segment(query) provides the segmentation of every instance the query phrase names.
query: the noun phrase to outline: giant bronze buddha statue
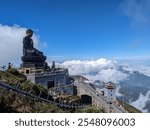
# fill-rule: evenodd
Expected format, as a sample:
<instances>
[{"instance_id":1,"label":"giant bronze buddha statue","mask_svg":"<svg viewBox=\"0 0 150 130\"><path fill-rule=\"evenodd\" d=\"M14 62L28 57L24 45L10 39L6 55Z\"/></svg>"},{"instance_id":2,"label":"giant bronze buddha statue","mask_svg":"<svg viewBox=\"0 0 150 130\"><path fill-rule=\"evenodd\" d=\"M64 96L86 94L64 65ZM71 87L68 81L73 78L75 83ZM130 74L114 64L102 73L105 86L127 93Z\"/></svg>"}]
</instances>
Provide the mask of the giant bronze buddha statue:
<instances>
[{"instance_id":1,"label":"giant bronze buddha statue","mask_svg":"<svg viewBox=\"0 0 150 130\"><path fill-rule=\"evenodd\" d=\"M34 44L32 38L31 38L33 35L33 31L30 29L29 29L26 31L26 35L23 39L23 53L22 60L23 62L22 67L32 67L39 68L46 67L44 66L48 64L44 61L46 61L46 56L43 55L43 53L35 48L34 49Z\"/></svg>"}]
</instances>

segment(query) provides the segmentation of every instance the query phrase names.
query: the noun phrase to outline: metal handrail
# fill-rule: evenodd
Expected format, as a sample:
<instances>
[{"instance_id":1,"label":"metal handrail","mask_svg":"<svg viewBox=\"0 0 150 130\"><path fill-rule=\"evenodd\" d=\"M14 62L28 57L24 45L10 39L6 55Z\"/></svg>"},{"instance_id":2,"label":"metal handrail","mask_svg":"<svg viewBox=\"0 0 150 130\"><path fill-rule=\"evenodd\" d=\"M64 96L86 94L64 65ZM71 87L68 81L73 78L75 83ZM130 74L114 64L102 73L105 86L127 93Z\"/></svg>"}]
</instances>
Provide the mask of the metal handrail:
<instances>
[{"instance_id":1,"label":"metal handrail","mask_svg":"<svg viewBox=\"0 0 150 130\"><path fill-rule=\"evenodd\" d=\"M29 93L20 89L17 87L11 86L1 81L0 82L0 86L4 88L8 89L20 94L24 95L33 99L37 99L37 100L46 102L57 106L60 107L74 109L78 109L86 107L88 105L77 105L67 104L59 102L60 103L57 102L48 100L48 98L46 99L39 96L32 95Z\"/></svg>"}]
</instances>

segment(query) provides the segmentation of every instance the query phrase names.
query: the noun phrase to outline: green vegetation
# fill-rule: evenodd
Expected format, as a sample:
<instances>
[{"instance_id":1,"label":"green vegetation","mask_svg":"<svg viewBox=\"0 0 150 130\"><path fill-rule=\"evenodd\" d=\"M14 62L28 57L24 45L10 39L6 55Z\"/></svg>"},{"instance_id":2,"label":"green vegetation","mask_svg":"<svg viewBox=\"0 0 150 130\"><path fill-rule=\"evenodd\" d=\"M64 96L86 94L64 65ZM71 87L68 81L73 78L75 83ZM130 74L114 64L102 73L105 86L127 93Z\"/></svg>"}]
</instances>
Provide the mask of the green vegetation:
<instances>
[{"instance_id":1,"label":"green vegetation","mask_svg":"<svg viewBox=\"0 0 150 130\"><path fill-rule=\"evenodd\" d=\"M0 112L5 113L5 112L10 113L18 112L21 113L35 113L39 112L38 113L42 112L46 113L47 112L49 113L70 112L66 110L65 111L59 108L58 107L51 104L46 103L44 102L40 102L36 100L33 100L23 96L7 90L1 89L0 90Z\"/></svg>"},{"instance_id":2,"label":"green vegetation","mask_svg":"<svg viewBox=\"0 0 150 130\"><path fill-rule=\"evenodd\" d=\"M91 106L81 109L76 110L75 112L80 113L105 113L105 110L103 109L99 109L94 106Z\"/></svg>"},{"instance_id":3,"label":"green vegetation","mask_svg":"<svg viewBox=\"0 0 150 130\"><path fill-rule=\"evenodd\" d=\"M17 69L12 68L5 71L6 72L0 71L0 80L12 86L19 86L17 87L21 89L22 90L27 91L29 92L30 90L30 94L38 96L40 93L41 97L45 98L43 97L47 97L47 93L48 93L46 89L41 85L37 85L30 82L31 81L26 80L26 76L22 74L19 73Z\"/></svg>"},{"instance_id":4,"label":"green vegetation","mask_svg":"<svg viewBox=\"0 0 150 130\"><path fill-rule=\"evenodd\" d=\"M73 110L65 110L58 107L54 105L43 102L38 102L40 101L30 99L24 96L14 93L14 92L2 89L0 89L0 112L3 113L67 113L71 112L78 113L101 113L106 112L102 109L97 109L96 107L92 106L87 107L83 109Z\"/></svg>"},{"instance_id":5,"label":"green vegetation","mask_svg":"<svg viewBox=\"0 0 150 130\"><path fill-rule=\"evenodd\" d=\"M141 113L141 111L134 107L126 103L123 103L123 102L119 100L119 103L122 104L122 105L126 111L128 111L130 113Z\"/></svg>"},{"instance_id":6,"label":"green vegetation","mask_svg":"<svg viewBox=\"0 0 150 130\"><path fill-rule=\"evenodd\" d=\"M126 110L130 113L141 113L141 111L134 107L126 103L124 105L125 110Z\"/></svg>"},{"instance_id":7,"label":"green vegetation","mask_svg":"<svg viewBox=\"0 0 150 130\"><path fill-rule=\"evenodd\" d=\"M80 97L76 95L72 96L74 95L70 95L65 94L61 95L56 99L56 101L61 102L61 101L69 103L79 103L80 101Z\"/></svg>"},{"instance_id":8,"label":"green vegetation","mask_svg":"<svg viewBox=\"0 0 150 130\"><path fill-rule=\"evenodd\" d=\"M15 78L22 81L26 80L26 76L20 73L19 72L18 70L14 68L9 68L11 69L7 69L6 72L14 78Z\"/></svg>"}]
</instances>

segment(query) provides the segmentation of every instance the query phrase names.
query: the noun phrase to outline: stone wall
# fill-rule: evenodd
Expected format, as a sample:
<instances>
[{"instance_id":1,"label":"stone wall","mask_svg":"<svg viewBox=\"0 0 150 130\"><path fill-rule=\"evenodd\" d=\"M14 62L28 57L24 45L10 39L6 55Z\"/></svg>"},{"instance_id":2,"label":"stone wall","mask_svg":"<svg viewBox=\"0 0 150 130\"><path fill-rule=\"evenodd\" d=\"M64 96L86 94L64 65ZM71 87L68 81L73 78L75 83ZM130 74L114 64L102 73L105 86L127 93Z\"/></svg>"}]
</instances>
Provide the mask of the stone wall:
<instances>
[{"instance_id":1,"label":"stone wall","mask_svg":"<svg viewBox=\"0 0 150 130\"><path fill-rule=\"evenodd\" d=\"M120 107L115 104L112 104L111 102L111 104L108 102L107 101L103 96L99 94L99 96L96 91L97 90L95 90L92 88L91 87L89 84L82 82L75 82L75 84L77 87L77 95L81 96L82 95L88 95L92 97L92 105L96 106L98 108L103 109L107 112L120 113L122 113L127 112L123 109L125 108Z\"/></svg>"},{"instance_id":2,"label":"stone wall","mask_svg":"<svg viewBox=\"0 0 150 130\"><path fill-rule=\"evenodd\" d=\"M48 86L48 82L50 81L54 81L54 87L57 87L59 83L60 84L66 84L67 80L69 76L67 69L66 71L58 72L43 73L41 73L35 74L37 73L31 74L27 74L26 77L27 75L27 80L30 80L32 83L39 84L43 85L47 90Z\"/></svg>"},{"instance_id":3,"label":"stone wall","mask_svg":"<svg viewBox=\"0 0 150 130\"><path fill-rule=\"evenodd\" d=\"M73 84L66 83L68 82L69 75L68 72L68 70L64 70L66 71L58 72L45 73L37 74L29 74L25 76L27 76L27 80L31 81L32 83L39 84L43 85L47 90L48 88L48 82L54 81L54 86L51 88L55 88L53 89L57 88L57 92L61 94L67 94L74 95L74 88Z\"/></svg>"}]
</instances>

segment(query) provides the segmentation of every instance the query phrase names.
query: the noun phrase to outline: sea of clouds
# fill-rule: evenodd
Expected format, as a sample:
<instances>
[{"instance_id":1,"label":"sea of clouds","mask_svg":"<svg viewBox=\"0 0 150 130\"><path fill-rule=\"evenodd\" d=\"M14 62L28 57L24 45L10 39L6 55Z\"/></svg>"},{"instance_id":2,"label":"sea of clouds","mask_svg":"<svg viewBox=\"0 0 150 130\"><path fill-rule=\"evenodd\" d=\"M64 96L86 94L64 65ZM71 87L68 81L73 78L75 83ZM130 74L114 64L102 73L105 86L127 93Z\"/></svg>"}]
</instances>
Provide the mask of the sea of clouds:
<instances>
[{"instance_id":1,"label":"sea of clouds","mask_svg":"<svg viewBox=\"0 0 150 130\"><path fill-rule=\"evenodd\" d=\"M63 63L61 65L67 68L69 68L69 71L71 75L78 75L78 74L82 75L86 77L91 81L100 80L106 82L112 81L112 82L116 83L121 80L126 79L128 75L123 72L122 73L119 69L118 71L118 65L116 61L109 60L102 58L95 60L85 60L87 61L78 60L66 61Z\"/></svg>"},{"instance_id":2,"label":"sea of clouds","mask_svg":"<svg viewBox=\"0 0 150 130\"><path fill-rule=\"evenodd\" d=\"M92 82L98 80L102 81L107 82L111 81L117 84L120 82L119 81L127 79L129 76L129 75L133 73L133 71L137 70L144 73L144 70L147 68L140 66L133 69L129 67L127 67L127 65L122 66L122 64L120 64L116 61L104 59L105 58L99 58L101 59L93 60L72 60L61 63L61 66L68 68L71 75L82 75L86 77ZM139 97L136 101L132 102L129 103L134 106L143 112L148 112L148 111L145 107L147 102L150 101L150 91L148 91L146 95L142 95L144 94L140 93ZM116 94L117 96L122 97L126 95L121 94L119 91L121 87L120 85L117 85ZM146 73L144 74L149 75L150 73L146 71L145 71ZM128 72L128 73L125 72L129 71ZM121 70L120 68L121 66Z\"/></svg>"}]
</instances>

